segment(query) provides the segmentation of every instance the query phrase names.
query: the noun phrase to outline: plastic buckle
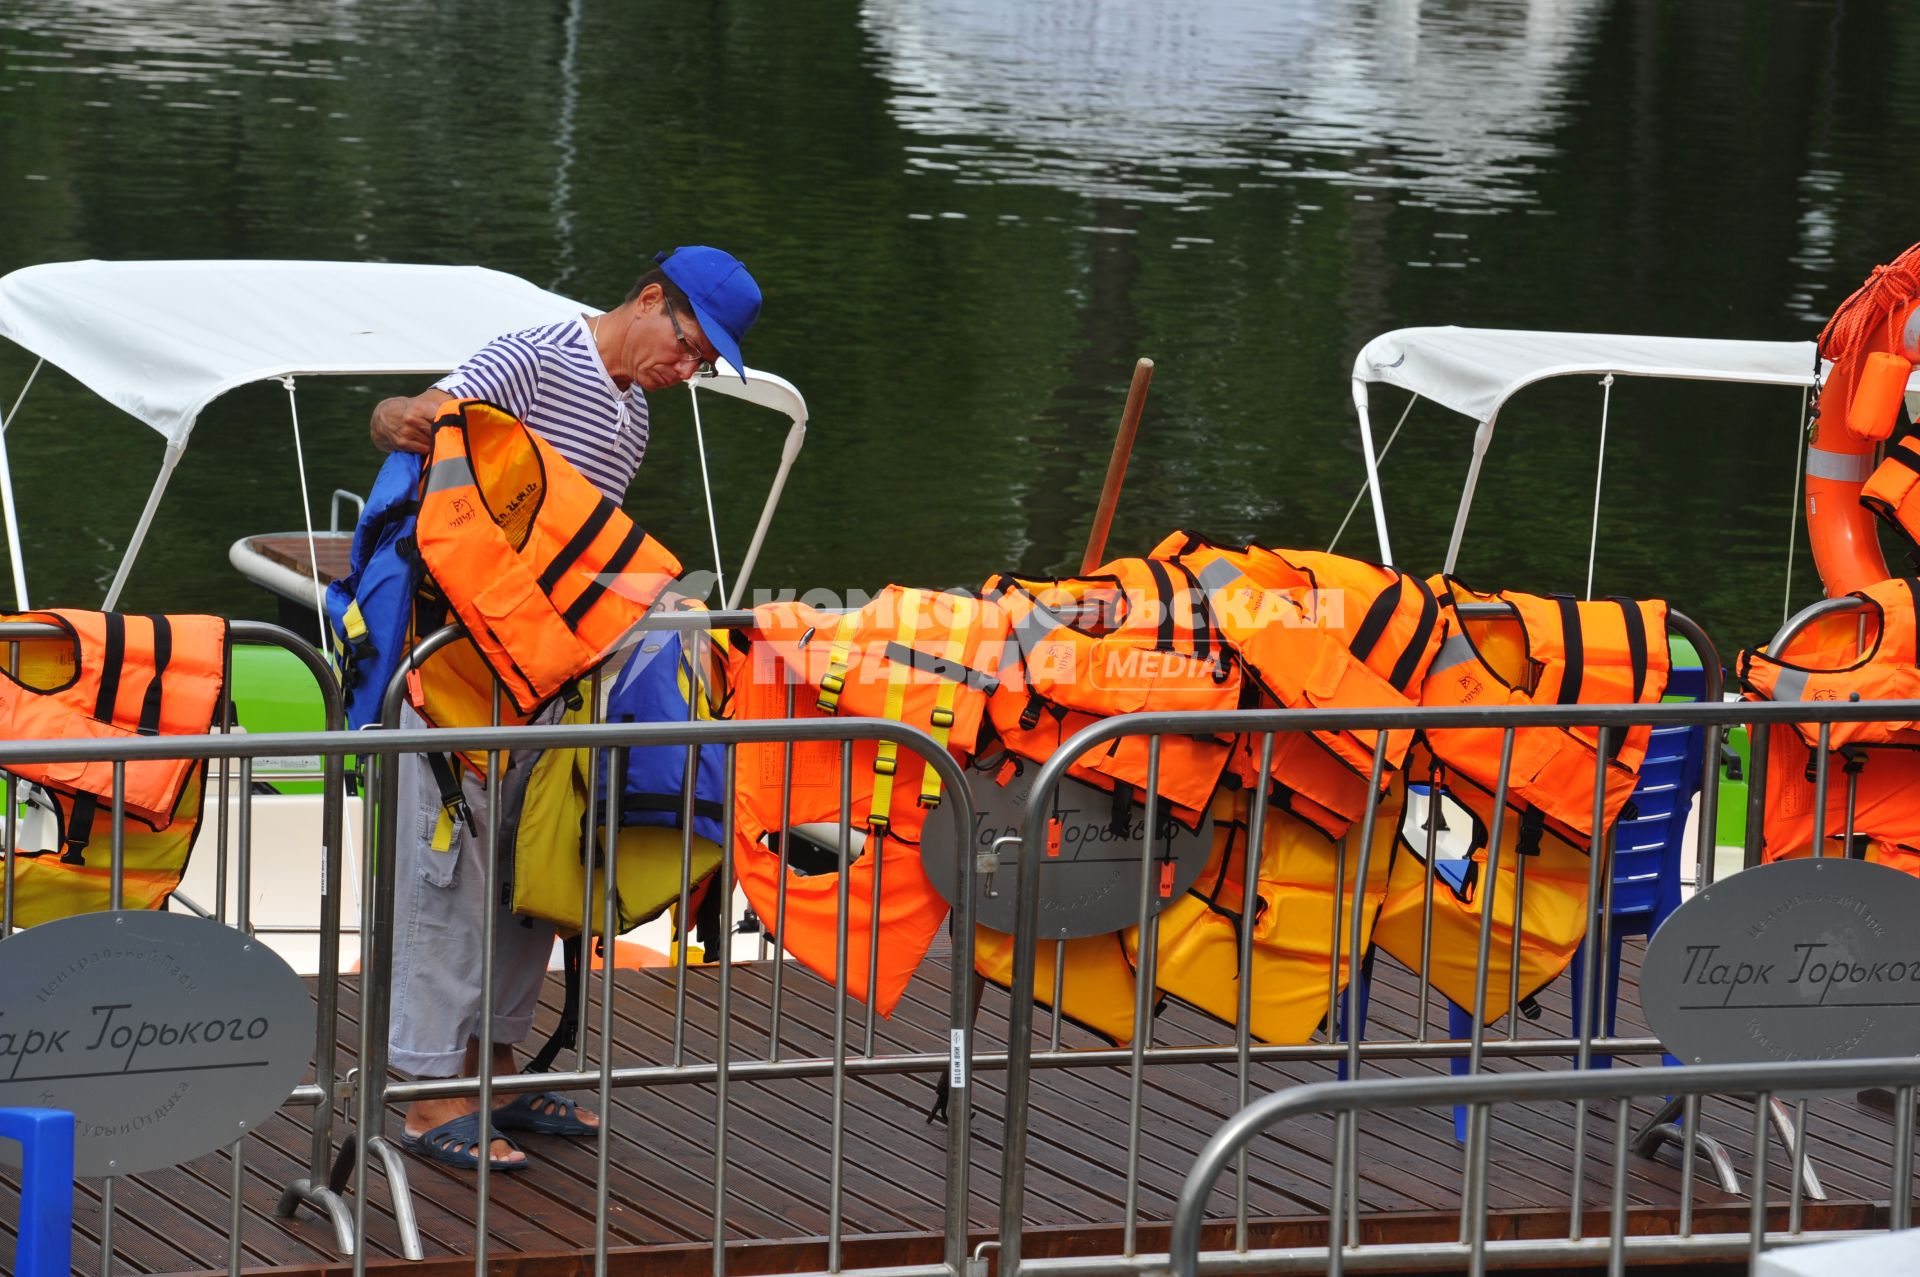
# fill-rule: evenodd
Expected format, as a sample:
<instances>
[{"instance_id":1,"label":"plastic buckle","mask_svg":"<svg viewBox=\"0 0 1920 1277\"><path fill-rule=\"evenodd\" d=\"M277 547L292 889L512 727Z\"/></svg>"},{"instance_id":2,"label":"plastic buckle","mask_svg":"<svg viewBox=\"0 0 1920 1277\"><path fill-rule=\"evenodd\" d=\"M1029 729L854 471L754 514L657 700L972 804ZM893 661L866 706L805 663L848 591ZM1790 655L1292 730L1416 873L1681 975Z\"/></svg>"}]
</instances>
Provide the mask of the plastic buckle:
<instances>
[{"instance_id":1,"label":"plastic buckle","mask_svg":"<svg viewBox=\"0 0 1920 1277\"><path fill-rule=\"evenodd\" d=\"M936 728L944 730L949 729L955 724L955 714L951 709L935 708L932 712L930 718L931 725Z\"/></svg>"},{"instance_id":2,"label":"plastic buckle","mask_svg":"<svg viewBox=\"0 0 1920 1277\"><path fill-rule=\"evenodd\" d=\"M897 759L890 757L881 756L876 758L873 764L873 772L878 776L891 777L896 773Z\"/></svg>"}]
</instances>

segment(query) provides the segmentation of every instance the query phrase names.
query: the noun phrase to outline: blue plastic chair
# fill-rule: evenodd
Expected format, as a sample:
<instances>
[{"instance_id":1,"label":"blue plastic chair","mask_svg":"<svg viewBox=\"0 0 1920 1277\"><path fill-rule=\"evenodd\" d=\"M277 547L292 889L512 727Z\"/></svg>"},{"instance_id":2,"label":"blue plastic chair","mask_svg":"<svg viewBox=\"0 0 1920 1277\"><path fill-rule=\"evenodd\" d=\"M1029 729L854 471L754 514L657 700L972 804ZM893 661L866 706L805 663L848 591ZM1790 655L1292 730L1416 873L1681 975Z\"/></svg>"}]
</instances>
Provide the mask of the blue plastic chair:
<instances>
[{"instance_id":1,"label":"blue plastic chair","mask_svg":"<svg viewBox=\"0 0 1920 1277\"><path fill-rule=\"evenodd\" d=\"M16 1277L68 1277L71 1267L75 1123L71 1112L39 1108L0 1108L0 1137L20 1142L24 1154L20 1213L13 1272Z\"/></svg>"}]
</instances>

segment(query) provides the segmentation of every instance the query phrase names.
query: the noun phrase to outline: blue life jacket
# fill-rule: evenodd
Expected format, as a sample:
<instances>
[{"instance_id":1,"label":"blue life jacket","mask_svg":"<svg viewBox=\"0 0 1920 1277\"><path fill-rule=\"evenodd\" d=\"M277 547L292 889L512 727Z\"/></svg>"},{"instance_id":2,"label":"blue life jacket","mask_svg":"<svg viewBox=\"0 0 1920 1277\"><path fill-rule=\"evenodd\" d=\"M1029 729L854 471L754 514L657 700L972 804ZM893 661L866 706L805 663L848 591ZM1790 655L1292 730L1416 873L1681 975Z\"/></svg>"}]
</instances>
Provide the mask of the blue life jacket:
<instances>
[{"instance_id":1,"label":"blue life jacket","mask_svg":"<svg viewBox=\"0 0 1920 1277\"><path fill-rule=\"evenodd\" d=\"M688 722L690 673L683 662L683 636L677 632L647 633L621 670L610 692L606 719L610 722ZM628 749L621 824L680 827L687 760L686 746L647 746ZM717 743L699 746L695 776L694 833L715 843L724 843L725 748Z\"/></svg>"},{"instance_id":2,"label":"blue life jacket","mask_svg":"<svg viewBox=\"0 0 1920 1277\"><path fill-rule=\"evenodd\" d=\"M349 575L328 584L325 603L334 660L341 674L349 728L357 729L379 720L382 695L408 649L414 598L424 572L414 541L423 455L405 452L390 453L377 476L352 538Z\"/></svg>"}]
</instances>

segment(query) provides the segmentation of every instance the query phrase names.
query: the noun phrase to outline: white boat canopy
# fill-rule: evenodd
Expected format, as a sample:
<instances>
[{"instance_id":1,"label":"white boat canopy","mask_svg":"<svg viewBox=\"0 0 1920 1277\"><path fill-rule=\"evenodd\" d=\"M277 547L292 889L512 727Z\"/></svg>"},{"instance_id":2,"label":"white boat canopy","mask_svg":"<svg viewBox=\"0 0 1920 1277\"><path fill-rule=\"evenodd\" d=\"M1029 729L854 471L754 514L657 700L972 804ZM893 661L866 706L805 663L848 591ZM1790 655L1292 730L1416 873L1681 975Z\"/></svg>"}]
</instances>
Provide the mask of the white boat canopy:
<instances>
[{"instance_id":1,"label":"white boat canopy","mask_svg":"<svg viewBox=\"0 0 1920 1277\"><path fill-rule=\"evenodd\" d=\"M279 379L292 394L295 378L314 375L445 374L498 334L599 310L508 274L479 267L309 261L183 261L115 262L88 260L26 267L0 278L0 333L163 435L166 456L103 606L113 607L199 415L217 396L245 384ZM807 408L797 389L780 377L748 369L746 384L725 367L699 385L783 412L792 422L777 478L737 580L743 590L790 466L806 433ZM11 478L0 432L0 487L18 605L27 606Z\"/></svg>"},{"instance_id":2,"label":"white boat canopy","mask_svg":"<svg viewBox=\"0 0 1920 1277\"><path fill-rule=\"evenodd\" d=\"M1370 417L1369 388L1372 383L1391 384L1479 422L1444 565L1444 571L1453 572L1480 471L1501 408L1520 389L1547 379L1566 376L1597 376L1610 385L1614 376L1631 376L1809 388L1817 384L1819 369L1814 342L1772 342L1448 327L1403 328L1372 339L1355 359L1352 380L1380 555L1384 562L1393 562Z\"/></svg>"}]
</instances>

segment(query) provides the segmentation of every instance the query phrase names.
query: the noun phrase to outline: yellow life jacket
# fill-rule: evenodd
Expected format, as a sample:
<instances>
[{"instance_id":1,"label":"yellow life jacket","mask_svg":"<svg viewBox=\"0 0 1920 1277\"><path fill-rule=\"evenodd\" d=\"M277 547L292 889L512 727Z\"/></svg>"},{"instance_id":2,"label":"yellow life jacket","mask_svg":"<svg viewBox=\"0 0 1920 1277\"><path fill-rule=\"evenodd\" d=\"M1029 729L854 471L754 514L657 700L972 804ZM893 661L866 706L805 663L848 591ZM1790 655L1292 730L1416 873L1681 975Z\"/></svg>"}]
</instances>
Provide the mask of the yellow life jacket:
<instances>
[{"instance_id":1,"label":"yellow life jacket","mask_svg":"<svg viewBox=\"0 0 1920 1277\"><path fill-rule=\"evenodd\" d=\"M511 909L520 914L550 920L569 932L579 929L587 873L582 832L592 829L598 847L604 804L593 802L588 785L591 750L554 748L541 752L526 773L518 820L502 834L511 850ZM683 865L683 835L677 828L635 825L618 828L616 852L618 934L650 920L678 901L684 867L692 887L717 870L722 849L713 841L695 835L691 844L691 865ZM605 865L596 861L593 867L589 935L603 933ZM562 723L589 722L587 706L563 714ZM703 694L696 700L696 714L704 720L713 717Z\"/></svg>"},{"instance_id":2,"label":"yellow life jacket","mask_svg":"<svg viewBox=\"0 0 1920 1277\"><path fill-rule=\"evenodd\" d=\"M62 858L62 836L71 837L73 814L69 800L59 799L61 818L69 827L37 848L23 835L13 863L16 925L25 927L68 916L107 910L111 900L111 857L105 853L112 838L110 802L95 805L85 832L94 849L81 861ZM188 774L179 791L171 820L157 831L132 818L124 824L122 908L163 909L183 877L200 828L208 765L203 759Z\"/></svg>"},{"instance_id":3,"label":"yellow life jacket","mask_svg":"<svg viewBox=\"0 0 1920 1277\"><path fill-rule=\"evenodd\" d=\"M1123 933L1116 932L1058 942L1042 937L1036 948L1035 1002L1050 1008L1054 1000L1056 956L1064 951L1063 975L1060 979L1062 1017L1081 1025L1118 1045L1130 1044L1134 1032L1137 980ZM983 926L975 929L975 972L1004 989L1012 983L1013 936Z\"/></svg>"},{"instance_id":4,"label":"yellow life jacket","mask_svg":"<svg viewBox=\"0 0 1920 1277\"><path fill-rule=\"evenodd\" d=\"M1508 1012L1515 961L1515 904L1520 903L1518 955L1520 998L1530 998L1563 971L1579 948L1588 928L1590 863L1585 844L1576 845L1554 828L1523 829L1521 820L1511 811L1504 822L1495 888L1484 1021L1493 1022ZM1487 905L1486 866L1491 830L1467 807L1473 825L1470 856L1446 873L1426 865L1424 829L1403 833L1372 940L1376 946L1416 973L1420 969L1428 879L1433 881L1429 983L1459 1007L1473 1007L1481 921ZM1409 760L1408 773L1417 782L1432 771L1418 748ZM1517 886L1521 860L1526 862L1523 900Z\"/></svg>"},{"instance_id":5,"label":"yellow life jacket","mask_svg":"<svg viewBox=\"0 0 1920 1277\"><path fill-rule=\"evenodd\" d=\"M1379 806L1357 946L1352 935L1352 909L1359 871L1358 834L1334 841L1307 822L1280 809L1268 810L1256 874L1256 905L1253 922L1249 1033L1258 1041L1293 1045L1309 1041L1328 1014L1331 991L1347 987L1354 953L1365 954L1374 936L1375 918L1387 893L1403 793L1396 784ZM1159 915L1157 987L1233 1025L1238 1018L1240 933L1247 920L1243 901L1250 795L1232 794L1226 821L1216 812L1216 828L1230 831L1196 885Z\"/></svg>"}]
</instances>

